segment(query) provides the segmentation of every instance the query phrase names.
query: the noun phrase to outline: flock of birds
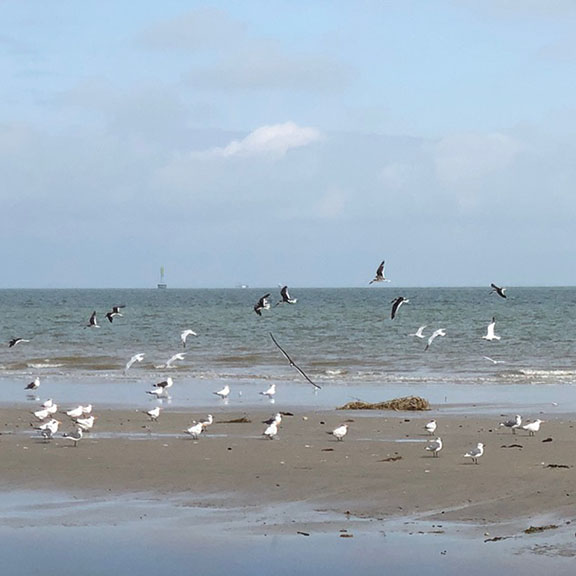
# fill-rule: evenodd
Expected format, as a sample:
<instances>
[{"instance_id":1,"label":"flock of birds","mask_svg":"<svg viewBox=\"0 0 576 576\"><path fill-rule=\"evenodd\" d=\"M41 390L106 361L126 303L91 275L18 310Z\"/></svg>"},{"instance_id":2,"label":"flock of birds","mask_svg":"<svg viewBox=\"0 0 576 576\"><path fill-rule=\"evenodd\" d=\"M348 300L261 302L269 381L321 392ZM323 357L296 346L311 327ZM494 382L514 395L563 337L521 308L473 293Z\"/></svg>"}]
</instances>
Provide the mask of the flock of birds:
<instances>
[{"instance_id":1,"label":"flock of birds","mask_svg":"<svg viewBox=\"0 0 576 576\"><path fill-rule=\"evenodd\" d=\"M77 446L85 433L92 430L96 417L92 412L92 404L80 405L62 412L73 421L74 431L62 434ZM61 422L55 416L58 411L58 405L51 399L47 399L33 414L37 422L36 428L43 439L50 440L58 433ZM514 434L520 427L533 435L539 430L542 420L536 420L523 425L519 414L513 420L502 422L501 426L510 428ZM159 400L169 398L168 391L174 384L172 377L155 384L147 393ZM197 440L213 422L213 417L210 413L205 420L195 422L184 431ZM292 359L278 342L271 332L270 338L292 367L317 389L321 388ZM262 435L269 439L276 439L283 415L279 412L267 422ZM262 311L271 309L270 299L271 294L267 293L261 297L253 307L254 311L258 316L262 316ZM410 300L401 295L391 301L391 319L394 320L403 304L408 304ZM280 298L275 305L286 304L292 305L297 303L297 299L290 296L287 286L281 286ZM478 443L476 447L463 456L471 459L475 464L484 453L484 443ZM391 281L385 276L385 260L378 266L375 276L368 284ZM341 442L348 433L348 424L342 424L328 433ZM435 458L443 448L442 438L438 436L426 448ZM121 317L124 305L116 305L104 315L111 324L116 317ZM483 338L489 341L501 339L495 332L495 318L487 325L487 331ZM160 416L162 409L161 405L145 411L151 422L156 422ZM438 328L427 338L426 351L437 337L446 335L444 328ZM125 373L137 362L142 362L145 356L143 352L132 356L125 366ZM273 384L259 394L274 402L277 386ZM223 388L213 393L226 402L232 390L227 383ZM185 349L189 336L198 336L192 329L181 331L180 342ZM184 359L185 352L177 352L162 367L171 368L176 361ZM506 288L491 283L491 292L502 298L506 298ZM95 310L85 327L93 329L100 328ZM37 377L24 388L31 393L40 388L40 378ZM422 325L410 336L425 339L424 331L428 326ZM437 422L433 420L426 424L425 429L429 434L435 434ZM14 338L8 342L10 347L29 340L22 338ZM484 357L495 363L490 357Z\"/></svg>"}]
</instances>

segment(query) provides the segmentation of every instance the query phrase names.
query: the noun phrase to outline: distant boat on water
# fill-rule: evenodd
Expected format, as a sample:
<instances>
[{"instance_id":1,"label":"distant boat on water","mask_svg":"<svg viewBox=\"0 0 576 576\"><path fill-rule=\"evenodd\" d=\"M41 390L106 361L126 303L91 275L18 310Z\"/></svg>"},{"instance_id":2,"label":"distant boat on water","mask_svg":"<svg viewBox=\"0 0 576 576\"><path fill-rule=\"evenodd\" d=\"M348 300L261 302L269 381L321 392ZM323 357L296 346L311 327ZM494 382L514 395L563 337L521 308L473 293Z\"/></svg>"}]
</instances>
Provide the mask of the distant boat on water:
<instances>
[{"instance_id":1,"label":"distant boat on water","mask_svg":"<svg viewBox=\"0 0 576 576\"><path fill-rule=\"evenodd\" d=\"M165 271L163 266L161 266L160 271L160 283L157 284L157 288L160 289L165 289L167 288L167 284L164 281L164 277Z\"/></svg>"}]
</instances>

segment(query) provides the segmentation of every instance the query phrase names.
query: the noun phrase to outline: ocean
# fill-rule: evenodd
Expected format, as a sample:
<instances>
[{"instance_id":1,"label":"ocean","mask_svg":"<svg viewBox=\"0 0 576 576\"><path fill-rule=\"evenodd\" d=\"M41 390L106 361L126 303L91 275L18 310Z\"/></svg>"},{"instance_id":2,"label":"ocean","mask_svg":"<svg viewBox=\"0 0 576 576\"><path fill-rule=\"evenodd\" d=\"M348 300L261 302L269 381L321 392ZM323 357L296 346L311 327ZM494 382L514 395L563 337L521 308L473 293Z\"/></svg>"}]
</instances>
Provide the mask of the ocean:
<instances>
[{"instance_id":1,"label":"ocean","mask_svg":"<svg viewBox=\"0 0 576 576\"><path fill-rule=\"evenodd\" d=\"M144 392L169 375L174 381L169 401L175 406L209 406L220 401L213 392L228 383L232 390L228 405L251 406L268 401L259 392L276 382L278 404L330 409L353 399L380 401L404 395L423 395L433 403L474 404L554 403L566 409L576 407L573 397L576 375L573 357L576 346L576 288L509 288L504 300L485 287L463 288L399 288L379 285L362 288L289 289L297 303L275 305L280 298L280 289L116 289L0 290L0 329L5 345L0 350L1 403L25 401L24 385L38 375L43 383L36 395L66 398L70 402L94 402L120 405L155 402ZM288 362L270 338L270 333L320 388L317 392ZM252 311L255 302L269 291L271 307L259 316ZM399 295L409 299L391 320L391 301ZM482 339L492 318L500 341ZM111 324L104 315L115 305L125 306ZM136 353L145 353L145 359L125 371L126 362ZM425 350L428 336L439 327L446 331ZM168 369L163 365L177 351L187 355ZM188 328L196 332L183 348L179 333ZM96 311L100 328L86 328L91 312ZM17 337L31 340L9 348L8 340ZM423 324L425 339L411 336Z\"/></svg>"}]
</instances>

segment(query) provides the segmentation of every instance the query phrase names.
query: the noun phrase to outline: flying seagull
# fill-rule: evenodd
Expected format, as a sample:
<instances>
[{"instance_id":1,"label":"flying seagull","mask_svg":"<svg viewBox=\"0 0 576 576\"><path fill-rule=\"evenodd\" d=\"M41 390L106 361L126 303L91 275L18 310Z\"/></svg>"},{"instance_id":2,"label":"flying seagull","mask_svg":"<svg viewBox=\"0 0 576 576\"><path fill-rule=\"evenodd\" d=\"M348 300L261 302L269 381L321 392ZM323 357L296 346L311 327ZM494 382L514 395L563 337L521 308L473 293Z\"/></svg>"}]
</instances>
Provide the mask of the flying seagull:
<instances>
[{"instance_id":1,"label":"flying seagull","mask_svg":"<svg viewBox=\"0 0 576 576\"><path fill-rule=\"evenodd\" d=\"M288 287L284 285L281 289L281 300L276 303L276 307L277 306L282 303L294 304L298 301L297 300L296 298L291 298L288 292Z\"/></svg>"},{"instance_id":2,"label":"flying seagull","mask_svg":"<svg viewBox=\"0 0 576 576\"><path fill-rule=\"evenodd\" d=\"M125 307L125 305L119 305L117 306L113 306L112 310L107 313L106 316L110 323L112 323L115 316L122 316L121 312L120 314L120 309Z\"/></svg>"},{"instance_id":3,"label":"flying seagull","mask_svg":"<svg viewBox=\"0 0 576 576\"><path fill-rule=\"evenodd\" d=\"M144 358L145 354L143 353L138 353L131 357L131 358L127 363L125 367L125 372L129 370L132 365L136 362L141 362Z\"/></svg>"},{"instance_id":4,"label":"flying seagull","mask_svg":"<svg viewBox=\"0 0 576 576\"><path fill-rule=\"evenodd\" d=\"M269 333L272 340L276 346L277 346L288 361L290 365L296 369L305 379L317 389L321 389L321 387L312 381L308 376L300 367L296 365L287 353L279 344L274 337L272 333Z\"/></svg>"},{"instance_id":5,"label":"flying seagull","mask_svg":"<svg viewBox=\"0 0 576 576\"><path fill-rule=\"evenodd\" d=\"M164 367L167 368L171 368L173 367L173 363L178 360L184 360L186 353L176 353L167 361Z\"/></svg>"},{"instance_id":6,"label":"flying seagull","mask_svg":"<svg viewBox=\"0 0 576 576\"><path fill-rule=\"evenodd\" d=\"M484 451L484 444L482 443L478 443L476 447L468 452L464 454L464 457L471 458L473 463L478 464L478 459L483 455Z\"/></svg>"},{"instance_id":7,"label":"flying seagull","mask_svg":"<svg viewBox=\"0 0 576 576\"><path fill-rule=\"evenodd\" d=\"M434 457L438 457L438 455L443 446L442 441L440 437L438 437L433 441L431 442L424 448L428 451L432 452L432 453Z\"/></svg>"},{"instance_id":8,"label":"flying seagull","mask_svg":"<svg viewBox=\"0 0 576 576\"><path fill-rule=\"evenodd\" d=\"M496 292L499 296L503 298L507 298L506 293L505 295L506 289L505 287L500 287L493 283L491 283L491 287L492 289L490 293Z\"/></svg>"},{"instance_id":9,"label":"flying seagull","mask_svg":"<svg viewBox=\"0 0 576 576\"><path fill-rule=\"evenodd\" d=\"M409 299L404 298L403 296L400 296L390 302L394 305L392 305L391 314L392 321L395 317L401 305L405 303L409 303Z\"/></svg>"},{"instance_id":10,"label":"flying seagull","mask_svg":"<svg viewBox=\"0 0 576 576\"><path fill-rule=\"evenodd\" d=\"M428 339L427 345L426 346L425 351L428 350L435 338L439 336L445 336L446 334L444 329L440 328L433 332L432 334Z\"/></svg>"},{"instance_id":11,"label":"flying seagull","mask_svg":"<svg viewBox=\"0 0 576 576\"><path fill-rule=\"evenodd\" d=\"M385 279L385 274L384 270L385 266L385 261L386 260L382 261L377 270L374 279L369 282L369 284L371 284L377 282L390 282L390 280L386 278Z\"/></svg>"},{"instance_id":12,"label":"flying seagull","mask_svg":"<svg viewBox=\"0 0 576 576\"><path fill-rule=\"evenodd\" d=\"M259 299L257 303L254 306L254 310L259 316L263 315L261 313L262 308L266 310L270 309L270 304L268 300L269 296L270 298L270 293L267 293Z\"/></svg>"},{"instance_id":13,"label":"flying seagull","mask_svg":"<svg viewBox=\"0 0 576 576\"><path fill-rule=\"evenodd\" d=\"M197 335L194 331L190 329L185 329L187 330L182 331L180 337L184 348L186 345L186 341L188 336L197 336Z\"/></svg>"},{"instance_id":14,"label":"flying seagull","mask_svg":"<svg viewBox=\"0 0 576 576\"><path fill-rule=\"evenodd\" d=\"M96 311L93 311L92 315L90 317L89 322L86 326L86 327L93 328L98 328L100 327L97 322L97 316Z\"/></svg>"},{"instance_id":15,"label":"flying seagull","mask_svg":"<svg viewBox=\"0 0 576 576\"><path fill-rule=\"evenodd\" d=\"M427 326L428 325L422 325L424 326L420 326L416 332L412 334L409 335L411 336L421 338L421 339L424 338L423 331Z\"/></svg>"},{"instance_id":16,"label":"flying seagull","mask_svg":"<svg viewBox=\"0 0 576 576\"><path fill-rule=\"evenodd\" d=\"M492 358L487 356L483 356L483 358L495 365L503 363L505 363L505 361L503 360L496 360Z\"/></svg>"},{"instance_id":17,"label":"flying seagull","mask_svg":"<svg viewBox=\"0 0 576 576\"><path fill-rule=\"evenodd\" d=\"M487 333L482 338L489 341L496 340L500 340L501 338L500 336L495 334L495 318L493 317L487 328Z\"/></svg>"},{"instance_id":18,"label":"flying seagull","mask_svg":"<svg viewBox=\"0 0 576 576\"><path fill-rule=\"evenodd\" d=\"M8 343L8 344L10 348L13 347L18 344L24 342L30 342L30 340L22 338L12 338Z\"/></svg>"}]
</instances>

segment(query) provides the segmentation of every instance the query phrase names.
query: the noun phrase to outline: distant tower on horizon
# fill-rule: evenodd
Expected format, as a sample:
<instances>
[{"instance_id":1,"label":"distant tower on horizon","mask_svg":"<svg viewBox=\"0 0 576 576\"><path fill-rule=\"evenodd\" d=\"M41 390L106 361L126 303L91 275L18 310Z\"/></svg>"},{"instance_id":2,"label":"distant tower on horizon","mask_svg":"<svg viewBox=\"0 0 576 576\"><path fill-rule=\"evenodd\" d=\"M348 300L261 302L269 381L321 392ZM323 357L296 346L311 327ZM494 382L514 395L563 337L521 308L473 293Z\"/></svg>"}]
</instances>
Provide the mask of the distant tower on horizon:
<instances>
[{"instance_id":1,"label":"distant tower on horizon","mask_svg":"<svg viewBox=\"0 0 576 576\"><path fill-rule=\"evenodd\" d=\"M157 284L157 288L160 289L165 289L167 288L167 284L164 281L164 275L165 273L164 266L161 266L160 269L160 283Z\"/></svg>"}]
</instances>

